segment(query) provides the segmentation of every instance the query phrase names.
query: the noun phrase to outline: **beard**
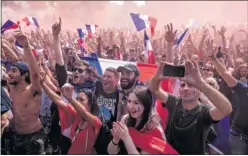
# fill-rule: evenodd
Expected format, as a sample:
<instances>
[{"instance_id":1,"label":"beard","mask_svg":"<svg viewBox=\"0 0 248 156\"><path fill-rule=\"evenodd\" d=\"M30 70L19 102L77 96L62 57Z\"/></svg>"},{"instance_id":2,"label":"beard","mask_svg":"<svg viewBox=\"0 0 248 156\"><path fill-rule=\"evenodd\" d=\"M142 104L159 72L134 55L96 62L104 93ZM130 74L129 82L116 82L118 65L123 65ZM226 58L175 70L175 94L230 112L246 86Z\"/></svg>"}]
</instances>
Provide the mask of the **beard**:
<instances>
[{"instance_id":1,"label":"beard","mask_svg":"<svg viewBox=\"0 0 248 156\"><path fill-rule=\"evenodd\" d=\"M21 76L18 76L16 80L12 82L9 82L10 85L17 86L21 80Z\"/></svg>"},{"instance_id":2,"label":"beard","mask_svg":"<svg viewBox=\"0 0 248 156\"><path fill-rule=\"evenodd\" d=\"M121 88L125 90L129 89L135 84L133 83L137 83L136 82L135 78L131 80L130 79L127 85L125 84L124 86L121 82ZM122 79L121 80L122 82Z\"/></svg>"}]
</instances>

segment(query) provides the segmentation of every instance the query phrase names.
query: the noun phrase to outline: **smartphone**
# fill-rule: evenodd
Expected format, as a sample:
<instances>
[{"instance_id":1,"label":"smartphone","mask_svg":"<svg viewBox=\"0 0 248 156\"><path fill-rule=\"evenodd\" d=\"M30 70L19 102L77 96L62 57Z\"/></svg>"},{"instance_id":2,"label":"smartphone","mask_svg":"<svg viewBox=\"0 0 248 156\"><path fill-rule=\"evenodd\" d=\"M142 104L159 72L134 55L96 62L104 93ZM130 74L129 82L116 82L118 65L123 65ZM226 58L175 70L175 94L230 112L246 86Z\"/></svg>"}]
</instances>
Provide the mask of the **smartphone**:
<instances>
[{"instance_id":1,"label":"smartphone","mask_svg":"<svg viewBox=\"0 0 248 156\"><path fill-rule=\"evenodd\" d=\"M163 70L163 74L164 76L179 77L184 77L185 73L185 66L177 66L169 65L165 65Z\"/></svg>"},{"instance_id":2,"label":"smartphone","mask_svg":"<svg viewBox=\"0 0 248 156\"><path fill-rule=\"evenodd\" d=\"M216 55L217 58L219 58L223 57L223 55L221 51L221 47L218 47L218 51Z\"/></svg>"}]
</instances>

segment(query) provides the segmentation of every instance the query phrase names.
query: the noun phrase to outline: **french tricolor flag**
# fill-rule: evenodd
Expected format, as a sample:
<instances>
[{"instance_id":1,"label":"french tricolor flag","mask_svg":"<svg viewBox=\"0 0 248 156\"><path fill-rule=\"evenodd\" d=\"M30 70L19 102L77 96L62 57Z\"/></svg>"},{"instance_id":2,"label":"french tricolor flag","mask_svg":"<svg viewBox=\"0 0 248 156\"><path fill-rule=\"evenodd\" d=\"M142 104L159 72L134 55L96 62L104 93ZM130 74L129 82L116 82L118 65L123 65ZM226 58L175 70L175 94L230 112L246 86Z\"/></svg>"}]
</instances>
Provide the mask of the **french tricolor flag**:
<instances>
[{"instance_id":1,"label":"french tricolor flag","mask_svg":"<svg viewBox=\"0 0 248 156\"><path fill-rule=\"evenodd\" d=\"M157 23L157 19L154 18L147 15L140 14L130 13L132 19L135 26L137 30L138 31L148 28L150 28L151 32L151 36L153 36L155 33L155 28Z\"/></svg>"},{"instance_id":2,"label":"french tricolor flag","mask_svg":"<svg viewBox=\"0 0 248 156\"><path fill-rule=\"evenodd\" d=\"M92 34L96 33L96 29L98 26L99 25L91 24L90 25L88 24L84 25L86 26L86 29L88 33L88 38L92 38Z\"/></svg>"},{"instance_id":3,"label":"french tricolor flag","mask_svg":"<svg viewBox=\"0 0 248 156\"><path fill-rule=\"evenodd\" d=\"M16 40L15 45L16 47L22 55L24 55L23 48ZM35 56L39 55L43 50L39 50L37 51L34 49L32 49L32 51L34 55Z\"/></svg>"},{"instance_id":4,"label":"french tricolor flag","mask_svg":"<svg viewBox=\"0 0 248 156\"><path fill-rule=\"evenodd\" d=\"M31 25L34 25L38 27L39 29L39 25L37 19L34 17L24 17L26 18L22 19L26 24L27 26Z\"/></svg>"},{"instance_id":5,"label":"french tricolor flag","mask_svg":"<svg viewBox=\"0 0 248 156\"><path fill-rule=\"evenodd\" d=\"M13 22L10 20L9 20L6 22L5 23L1 28L1 34L2 34L6 31L12 29L17 29L19 26L19 21L17 24Z\"/></svg>"},{"instance_id":6,"label":"french tricolor flag","mask_svg":"<svg viewBox=\"0 0 248 156\"><path fill-rule=\"evenodd\" d=\"M81 51L81 52L85 51L83 49L85 48L85 44L84 39L87 33L87 30L85 29L77 29L78 34L79 38L77 41Z\"/></svg>"},{"instance_id":7,"label":"french tricolor flag","mask_svg":"<svg viewBox=\"0 0 248 156\"><path fill-rule=\"evenodd\" d=\"M145 30L144 33L144 41L145 53L144 53L146 58L148 59L148 63L151 64L155 64L155 58L151 42Z\"/></svg>"}]
</instances>

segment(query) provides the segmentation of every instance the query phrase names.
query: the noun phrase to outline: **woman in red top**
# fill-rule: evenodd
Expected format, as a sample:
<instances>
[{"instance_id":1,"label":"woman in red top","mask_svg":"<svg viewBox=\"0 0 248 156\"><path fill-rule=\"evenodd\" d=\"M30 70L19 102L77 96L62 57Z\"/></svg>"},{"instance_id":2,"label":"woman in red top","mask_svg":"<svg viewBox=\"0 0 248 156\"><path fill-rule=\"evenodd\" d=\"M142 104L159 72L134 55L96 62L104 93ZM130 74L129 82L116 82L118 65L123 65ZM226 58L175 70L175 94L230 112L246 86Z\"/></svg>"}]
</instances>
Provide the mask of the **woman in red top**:
<instances>
[{"instance_id":1,"label":"woman in red top","mask_svg":"<svg viewBox=\"0 0 248 156\"><path fill-rule=\"evenodd\" d=\"M85 90L80 91L75 100L72 95L74 90L73 86L67 84L63 86L61 90L63 96L68 100L70 104L65 103L60 96L58 96L55 92L50 89L46 83L44 83L43 88L52 101L58 106L60 120L61 130L62 132L67 129L69 129L69 136L71 139L72 143L70 148L68 154L72 155L77 154L96 154L94 147L94 144L99 132L100 128L102 124L100 120L97 116L98 112L98 106L96 102L96 99L94 95L91 91Z\"/></svg>"}]
</instances>

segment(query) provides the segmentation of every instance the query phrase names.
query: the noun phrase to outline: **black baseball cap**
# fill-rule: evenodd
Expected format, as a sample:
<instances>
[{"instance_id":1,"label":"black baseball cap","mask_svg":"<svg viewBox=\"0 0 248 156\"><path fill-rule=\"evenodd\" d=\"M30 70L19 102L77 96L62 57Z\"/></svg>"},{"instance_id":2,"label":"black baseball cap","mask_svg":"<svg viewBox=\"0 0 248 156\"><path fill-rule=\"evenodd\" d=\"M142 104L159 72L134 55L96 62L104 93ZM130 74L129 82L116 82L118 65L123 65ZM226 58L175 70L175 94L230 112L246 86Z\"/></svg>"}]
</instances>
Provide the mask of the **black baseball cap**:
<instances>
[{"instance_id":1,"label":"black baseball cap","mask_svg":"<svg viewBox=\"0 0 248 156\"><path fill-rule=\"evenodd\" d=\"M137 67L134 65L130 63L128 64L123 65L125 66L120 66L117 68L117 72L122 72L120 71L126 70L132 72L134 72L137 77L138 75L139 77L140 73Z\"/></svg>"}]
</instances>

